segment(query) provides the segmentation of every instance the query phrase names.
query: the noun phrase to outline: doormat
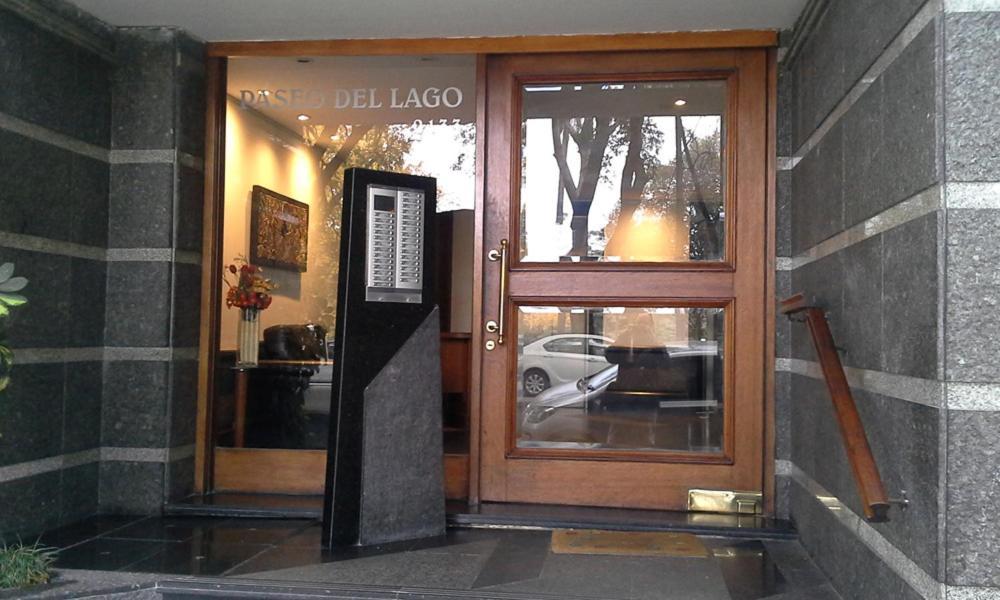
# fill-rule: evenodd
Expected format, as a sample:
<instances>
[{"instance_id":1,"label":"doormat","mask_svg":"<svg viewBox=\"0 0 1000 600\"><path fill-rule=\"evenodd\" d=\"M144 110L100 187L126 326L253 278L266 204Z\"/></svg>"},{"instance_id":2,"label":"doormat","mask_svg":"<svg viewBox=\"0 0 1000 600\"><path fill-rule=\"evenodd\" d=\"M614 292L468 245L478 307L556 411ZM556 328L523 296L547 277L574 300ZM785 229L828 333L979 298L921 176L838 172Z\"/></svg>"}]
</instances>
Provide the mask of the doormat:
<instances>
[{"instance_id":1,"label":"doormat","mask_svg":"<svg viewBox=\"0 0 1000 600\"><path fill-rule=\"evenodd\" d=\"M558 554L572 554L638 556L703 557L709 557L708 552L702 542L694 535L686 533L660 532L633 532L598 530L554 529L552 533L551 542L551 552Z\"/></svg>"}]
</instances>

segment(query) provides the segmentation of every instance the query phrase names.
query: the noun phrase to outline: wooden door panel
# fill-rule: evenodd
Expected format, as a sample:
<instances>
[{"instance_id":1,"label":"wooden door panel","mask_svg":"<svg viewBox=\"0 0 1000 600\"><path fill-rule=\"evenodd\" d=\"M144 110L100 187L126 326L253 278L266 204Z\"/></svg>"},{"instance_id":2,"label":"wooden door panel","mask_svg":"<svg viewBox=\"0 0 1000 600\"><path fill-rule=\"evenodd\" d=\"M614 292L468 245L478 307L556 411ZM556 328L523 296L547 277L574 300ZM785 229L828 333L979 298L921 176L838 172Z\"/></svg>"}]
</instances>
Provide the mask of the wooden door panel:
<instances>
[{"instance_id":1,"label":"wooden door panel","mask_svg":"<svg viewBox=\"0 0 1000 600\"><path fill-rule=\"evenodd\" d=\"M505 298L499 297L500 275L497 262L485 262L483 274L483 320L497 319L502 304L508 326L507 343L484 353L482 368L482 412L480 438L480 497L484 500L685 509L688 489L696 488L762 491L763 477L766 258L769 251L766 216L766 54L762 51L727 50L706 52L515 56L491 58L487 70L487 164L483 238L486 251L500 246L501 239L512 240L513 253ZM725 256L720 261L647 263L581 262L519 262L517 254L520 236L519 207L521 148L520 86L526 82L641 81L712 78L727 80L724 150L720 164L725 174ZM574 448L523 448L517 445L517 310L518 305L598 307L725 307L723 441L718 453L664 451L591 451Z\"/></svg>"}]
</instances>

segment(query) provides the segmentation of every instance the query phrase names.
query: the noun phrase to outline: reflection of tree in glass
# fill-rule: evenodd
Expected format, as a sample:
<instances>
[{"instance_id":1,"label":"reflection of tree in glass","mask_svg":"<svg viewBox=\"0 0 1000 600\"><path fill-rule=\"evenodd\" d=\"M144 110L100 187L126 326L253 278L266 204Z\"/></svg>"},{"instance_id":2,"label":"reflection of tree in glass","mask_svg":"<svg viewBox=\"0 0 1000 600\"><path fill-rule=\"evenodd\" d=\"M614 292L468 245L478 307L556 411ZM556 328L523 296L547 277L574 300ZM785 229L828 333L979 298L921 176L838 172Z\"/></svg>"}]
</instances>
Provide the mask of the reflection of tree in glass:
<instances>
[{"instance_id":1,"label":"reflection of tree in glass","mask_svg":"<svg viewBox=\"0 0 1000 600\"><path fill-rule=\"evenodd\" d=\"M621 184L621 202L612 212L609 219L609 229L613 229L618 222L637 214L683 220L688 224L689 236L683 254L693 260L718 260L722 254L722 223L724 216L720 143L720 133L717 128L710 136L698 137L694 128L686 129L684 122L694 118L675 119L675 158L666 164L661 164L657 157L663 142L663 134L649 118L634 118L616 133L615 145L619 148L627 144L627 151Z\"/></svg>"},{"instance_id":2,"label":"reflection of tree in glass","mask_svg":"<svg viewBox=\"0 0 1000 600\"><path fill-rule=\"evenodd\" d=\"M613 135L620 126L619 122L609 117L553 118L551 122L553 153L559 169L560 184L557 208L557 222L562 223L563 213L562 197L564 191L573 209L571 224L573 243L569 256L588 256L588 218L602 174L609 165L613 154L606 151ZM575 145L580 157L578 170L575 176L567 160L570 138Z\"/></svg>"},{"instance_id":3,"label":"reflection of tree in glass","mask_svg":"<svg viewBox=\"0 0 1000 600\"><path fill-rule=\"evenodd\" d=\"M323 282L312 292L314 304L322 306L319 322L333 333L336 313L339 248L340 243L343 172L346 167L355 167L402 172L410 172L404 160L413 140L412 127L397 125L355 125L338 127L334 134L338 140L325 149L321 159L325 200L331 208L327 213L326 223L320 229L319 247L326 249L317 253L316 271Z\"/></svg>"}]
</instances>

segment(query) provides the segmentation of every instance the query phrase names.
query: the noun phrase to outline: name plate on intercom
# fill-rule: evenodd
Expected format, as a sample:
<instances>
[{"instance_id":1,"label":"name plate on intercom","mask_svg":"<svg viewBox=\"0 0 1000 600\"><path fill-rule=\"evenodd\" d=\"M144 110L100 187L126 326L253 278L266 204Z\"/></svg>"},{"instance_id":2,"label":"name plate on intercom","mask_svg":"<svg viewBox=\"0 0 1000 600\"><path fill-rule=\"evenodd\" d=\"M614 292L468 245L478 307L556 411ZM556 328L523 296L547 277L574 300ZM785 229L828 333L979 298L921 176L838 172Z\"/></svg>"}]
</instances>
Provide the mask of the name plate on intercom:
<instances>
[{"instance_id":1,"label":"name plate on intercom","mask_svg":"<svg viewBox=\"0 0 1000 600\"><path fill-rule=\"evenodd\" d=\"M423 236L425 203L424 192L416 189L369 185L367 189L367 205L366 300L373 302L421 303L424 270L423 259Z\"/></svg>"}]
</instances>

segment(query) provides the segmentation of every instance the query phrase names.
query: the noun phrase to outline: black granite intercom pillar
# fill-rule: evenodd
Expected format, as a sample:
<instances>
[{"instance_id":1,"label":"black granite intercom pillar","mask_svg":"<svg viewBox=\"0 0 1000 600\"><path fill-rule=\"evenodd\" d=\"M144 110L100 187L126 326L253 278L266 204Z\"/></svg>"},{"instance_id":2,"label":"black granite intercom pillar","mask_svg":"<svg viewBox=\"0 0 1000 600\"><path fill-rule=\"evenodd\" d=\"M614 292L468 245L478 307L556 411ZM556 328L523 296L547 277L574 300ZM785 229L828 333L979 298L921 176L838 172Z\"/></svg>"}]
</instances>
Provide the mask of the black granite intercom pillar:
<instances>
[{"instance_id":1,"label":"black granite intercom pillar","mask_svg":"<svg viewBox=\"0 0 1000 600\"><path fill-rule=\"evenodd\" d=\"M445 527L443 480L439 331L437 303L435 210L436 184L433 178L348 168L345 177L330 433L324 518L324 546L367 545L443 534Z\"/></svg>"}]
</instances>

